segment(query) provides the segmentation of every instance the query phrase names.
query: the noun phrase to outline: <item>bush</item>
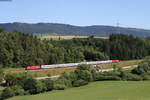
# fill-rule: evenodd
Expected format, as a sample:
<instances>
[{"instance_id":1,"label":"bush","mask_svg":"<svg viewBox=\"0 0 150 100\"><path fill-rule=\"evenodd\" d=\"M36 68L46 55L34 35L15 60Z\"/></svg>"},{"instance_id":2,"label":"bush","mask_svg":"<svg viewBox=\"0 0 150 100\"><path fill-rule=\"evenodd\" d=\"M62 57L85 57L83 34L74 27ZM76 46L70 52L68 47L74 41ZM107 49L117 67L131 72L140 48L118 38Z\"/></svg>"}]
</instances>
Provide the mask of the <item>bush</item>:
<instances>
[{"instance_id":1,"label":"bush","mask_svg":"<svg viewBox=\"0 0 150 100\"><path fill-rule=\"evenodd\" d=\"M29 76L25 77L21 77L23 78L21 83L20 83L24 90L29 92L31 94L36 94L42 92L43 92L44 88L44 84L42 82L35 79L32 77Z\"/></svg>"},{"instance_id":2,"label":"bush","mask_svg":"<svg viewBox=\"0 0 150 100\"><path fill-rule=\"evenodd\" d=\"M125 75L127 76L126 77L128 81L139 81L143 80L141 76L135 74L129 73Z\"/></svg>"},{"instance_id":3,"label":"bush","mask_svg":"<svg viewBox=\"0 0 150 100\"><path fill-rule=\"evenodd\" d=\"M138 66L138 67L133 69L132 72L133 74L137 74L140 75L146 73L143 67L142 66Z\"/></svg>"},{"instance_id":4,"label":"bush","mask_svg":"<svg viewBox=\"0 0 150 100\"><path fill-rule=\"evenodd\" d=\"M138 64L138 67L133 69L132 72L132 73L140 75L143 74L148 73L146 72L150 71L150 57L146 57L142 62Z\"/></svg>"},{"instance_id":5,"label":"bush","mask_svg":"<svg viewBox=\"0 0 150 100\"><path fill-rule=\"evenodd\" d=\"M117 76L106 76L100 75L102 76L98 76L96 79L96 81L100 81L111 80L121 80L121 78Z\"/></svg>"},{"instance_id":6,"label":"bush","mask_svg":"<svg viewBox=\"0 0 150 100\"><path fill-rule=\"evenodd\" d=\"M92 73L87 70L76 70L75 72L77 76L78 80L80 80L81 79L89 82L93 80L93 78Z\"/></svg>"},{"instance_id":7,"label":"bush","mask_svg":"<svg viewBox=\"0 0 150 100\"><path fill-rule=\"evenodd\" d=\"M108 72L104 73L98 73L96 77L96 81L100 81L109 80L120 80L122 79L118 76L119 75L115 73L117 72Z\"/></svg>"},{"instance_id":8,"label":"bush","mask_svg":"<svg viewBox=\"0 0 150 100\"><path fill-rule=\"evenodd\" d=\"M118 72L117 70L115 71L103 72L102 74L105 76L119 76L121 72Z\"/></svg>"},{"instance_id":9,"label":"bush","mask_svg":"<svg viewBox=\"0 0 150 100\"><path fill-rule=\"evenodd\" d=\"M48 79L46 79L42 80L42 81L45 86L45 90L47 91L49 91L53 90L54 86L54 82L52 80Z\"/></svg>"},{"instance_id":10,"label":"bush","mask_svg":"<svg viewBox=\"0 0 150 100\"><path fill-rule=\"evenodd\" d=\"M142 76L143 80L150 80L150 75L146 74L143 74Z\"/></svg>"},{"instance_id":11,"label":"bush","mask_svg":"<svg viewBox=\"0 0 150 100\"><path fill-rule=\"evenodd\" d=\"M61 84L55 84L54 87L55 90L65 90L67 87L65 85Z\"/></svg>"},{"instance_id":12,"label":"bush","mask_svg":"<svg viewBox=\"0 0 150 100\"><path fill-rule=\"evenodd\" d=\"M125 72L123 71L121 72L120 73L119 77L123 80L127 80L127 76Z\"/></svg>"},{"instance_id":13,"label":"bush","mask_svg":"<svg viewBox=\"0 0 150 100\"><path fill-rule=\"evenodd\" d=\"M22 87L20 86L15 85L17 86L12 86L11 88L14 92L15 96L21 95L25 95L26 93Z\"/></svg>"},{"instance_id":14,"label":"bush","mask_svg":"<svg viewBox=\"0 0 150 100\"><path fill-rule=\"evenodd\" d=\"M68 87L72 87L72 82L71 81L64 78L60 78L56 80L54 84L58 84L63 85L67 88Z\"/></svg>"},{"instance_id":15,"label":"bush","mask_svg":"<svg viewBox=\"0 0 150 100\"><path fill-rule=\"evenodd\" d=\"M75 87L79 87L85 85L89 84L88 83L87 81L81 79L76 81L73 83L74 88Z\"/></svg>"},{"instance_id":16,"label":"bush","mask_svg":"<svg viewBox=\"0 0 150 100\"><path fill-rule=\"evenodd\" d=\"M33 90L33 94L41 93L41 92L45 91L45 84L44 84L39 80L40 81L36 81L35 86L35 88Z\"/></svg>"},{"instance_id":17,"label":"bush","mask_svg":"<svg viewBox=\"0 0 150 100\"><path fill-rule=\"evenodd\" d=\"M16 75L14 74L7 74L5 77L6 84L7 86L11 86L15 84L15 81L14 80L16 79Z\"/></svg>"},{"instance_id":18,"label":"bush","mask_svg":"<svg viewBox=\"0 0 150 100\"><path fill-rule=\"evenodd\" d=\"M63 78L71 81L72 82L76 81L77 79L77 75L73 72L66 73L66 72L62 74L60 78Z\"/></svg>"},{"instance_id":19,"label":"bush","mask_svg":"<svg viewBox=\"0 0 150 100\"><path fill-rule=\"evenodd\" d=\"M8 98L15 96L15 94L12 88L8 87L9 88L5 88L2 92L1 97L2 100Z\"/></svg>"}]
</instances>

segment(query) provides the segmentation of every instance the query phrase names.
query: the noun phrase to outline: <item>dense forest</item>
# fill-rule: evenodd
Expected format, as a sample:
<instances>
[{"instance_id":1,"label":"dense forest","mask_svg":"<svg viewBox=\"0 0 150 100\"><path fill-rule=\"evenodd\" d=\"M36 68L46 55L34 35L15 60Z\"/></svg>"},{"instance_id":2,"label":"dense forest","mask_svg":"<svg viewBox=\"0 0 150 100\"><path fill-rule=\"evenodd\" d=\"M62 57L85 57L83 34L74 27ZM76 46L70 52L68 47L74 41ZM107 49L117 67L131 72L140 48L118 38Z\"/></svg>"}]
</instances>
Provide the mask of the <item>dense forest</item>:
<instances>
[{"instance_id":1,"label":"dense forest","mask_svg":"<svg viewBox=\"0 0 150 100\"><path fill-rule=\"evenodd\" d=\"M150 38L148 37L144 39L141 39L137 37L135 37L131 35L115 34L111 35L109 39L97 39L93 37L86 38L84 39L79 38L81 39L76 38L68 40L52 40L54 39L48 40L42 40L32 35L22 33L17 31L9 32L4 32L1 28L0 33L0 67L23 67L31 65L53 64L62 63L80 62L83 61L95 61L99 60L116 59L124 60L139 59L144 57L148 55L150 55Z\"/></svg>"}]
</instances>

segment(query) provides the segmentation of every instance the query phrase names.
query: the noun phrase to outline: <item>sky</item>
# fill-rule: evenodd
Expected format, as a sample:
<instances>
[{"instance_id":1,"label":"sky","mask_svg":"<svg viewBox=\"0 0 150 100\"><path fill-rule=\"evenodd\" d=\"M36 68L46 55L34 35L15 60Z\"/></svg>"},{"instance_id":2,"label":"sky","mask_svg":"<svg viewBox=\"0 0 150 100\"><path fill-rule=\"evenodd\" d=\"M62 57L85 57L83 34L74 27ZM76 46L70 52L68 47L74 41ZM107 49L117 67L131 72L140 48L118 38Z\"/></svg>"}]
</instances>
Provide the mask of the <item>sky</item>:
<instances>
[{"instance_id":1,"label":"sky","mask_svg":"<svg viewBox=\"0 0 150 100\"><path fill-rule=\"evenodd\" d=\"M100 25L107 25L116 26L118 22L120 27L132 27L139 28L150 29L150 12L150 0L14 0L10 1L0 0L0 23L20 22L33 23L45 22L46 23L61 23L75 25L81 26Z\"/></svg>"}]
</instances>

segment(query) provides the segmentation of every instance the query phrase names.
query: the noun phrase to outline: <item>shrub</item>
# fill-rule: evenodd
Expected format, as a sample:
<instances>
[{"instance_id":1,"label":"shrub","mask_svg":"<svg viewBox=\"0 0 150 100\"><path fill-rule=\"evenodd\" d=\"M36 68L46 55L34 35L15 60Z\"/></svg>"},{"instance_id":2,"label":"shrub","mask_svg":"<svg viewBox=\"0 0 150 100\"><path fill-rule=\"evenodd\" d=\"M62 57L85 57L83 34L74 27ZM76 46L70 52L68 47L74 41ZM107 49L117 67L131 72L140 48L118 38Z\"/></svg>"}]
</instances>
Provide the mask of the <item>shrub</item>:
<instances>
[{"instance_id":1,"label":"shrub","mask_svg":"<svg viewBox=\"0 0 150 100\"><path fill-rule=\"evenodd\" d=\"M21 86L19 86L15 85L17 86L12 86L11 88L14 92L15 96L21 95L25 95L26 94L24 90Z\"/></svg>"},{"instance_id":2,"label":"shrub","mask_svg":"<svg viewBox=\"0 0 150 100\"><path fill-rule=\"evenodd\" d=\"M133 69L132 72L132 73L140 75L143 74L148 73L146 72L150 71L150 56L148 57L146 57L142 62L138 64L138 67Z\"/></svg>"},{"instance_id":3,"label":"shrub","mask_svg":"<svg viewBox=\"0 0 150 100\"><path fill-rule=\"evenodd\" d=\"M2 100L8 98L15 96L15 94L12 88L8 87L9 88L5 88L2 92L1 97Z\"/></svg>"},{"instance_id":4,"label":"shrub","mask_svg":"<svg viewBox=\"0 0 150 100\"><path fill-rule=\"evenodd\" d=\"M42 92L44 88L44 84L40 81L37 80L32 77L28 77L30 76L26 77L23 77L23 79L21 83L21 85L25 91L27 91L31 94L36 94Z\"/></svg>"},{"instance_id":5,"label":"shrub","mask_svg":"<svg viewBox=\"0 0 150 100\"><path fill-rule=\"evenodd\" d=\"M118 76L119 75L115 73L117 72L108 72L104 73L98 73L96 79L96 81L100 81L109 80L120 80L122 79Z\"/></svg>"},{"instance_id":6,"label":"shrub","mask_svg":"<svg viewBox=\"0 0 150 100\"><path fill-rule=\"evenodd\" d=\"M103 72L102 74L105 76L119 76L121 72L115 71L111 71L109 72Z\"/></svg>"},{"instance_id":7,"label":"shrub","mask_svg":"<svg viewBox=\"0 0 150 100\"><path fill-rule=\"evenodd\" d=\"M129 73L127 75L126 73L127 80L132 81L139 81L143 80L141 76L135 74Z\"/></svg>"},{"instance_id":8,"label":"shrub","mask_svg":"<svg viewBox=\"0 0 150 100\"><path fill-rule=\"evenodd\" d=\"M20 74L16 73L18 74L6 74L5 78L6 82L6 85L9 86L19 85L23 87L24 87L24 83L25 83L27 79L31 79L32 78L33 80L33 77L27 74Z\"/></svg>"},{"instance_id":9,"label":"shrub","mask_svg":"<svg viewBox=\"0 0 150 100\"><path fill-rule=\"evenodd\" d=\"M42 80L42 81L45 86L45 90L47 91L49 91L53 90L54 86L54 82L52 80L48 79L46 79Z\"/></svg>"},{"instance_id":10,"label":"shrub","mask_svg":"<svg viewBox=\"0 0 150 100\"><path fill-rule=\"evenodd\" d=\"M73 83L74 88L75 87L79 87L80 86L87 85L89 83L86 81L81 79L76 81Z\"/></svg>"},{"instance_id":11,"label":"shrub","mask_svg":"<svg viewBox=\"0 0 150 100\"><path fill-rule=\"evenodd\" d=\"M86 81L90 81L89 82L93 80L92 73L87 70L76 70L75 72L77 76L78 80L81 79Z\"/></svg>"},{"instance_id":12,"label":"shrub","mask_svg":"<svg viewBox=\"0 0 150 100\"><path fill-rule=\"evenodd\" d=\"M5 77L6 84L7 86L11 86L15 84L15 81L14 80L16 79L16 75L12 74L7 74Z\"/></svg>"},{"instance_id":13,"label":"shrub","mask_svg":"<svg viewBox=\"0 0 150 100\"><path fill-rule=\"evenodd\" d=\"M142 76L143 80L150 80L150 75L146 74L143 74Z\"/></svg>"},{"instance_id":14,"label":"shrub","mask_svg":"<svg viewBox=\"0 0 150 100\"><path fill-rule=\"evenodd\" d=\"M68 87L72 87L72 82L71 81L64 78L61 78L57 79L54 83L54 84L58 84L63 85L67 88Z\"/></svg>"},{"instance_id":15,"label":"shrub","mask_svg":"<svg viewBox=\"0 0 150 100\"><path fill-rule=\"evenodd\" d=\"M77 79L77 75L73 72L66 73L66 72L62 74L60 78L63 78L71 81L72 82L76 81Z\"/></svg>"},{"instance_id":16,"label":"shrub","mask_svg":"<svg viewBox=\"0 0 150 100\"><path fill-rule=\"evenodd\" d=\"M65 85L61 84L55 84L54 87L55 90L65 90L67 87Z\"/></svg>"},{"instance_id":17,"label":"shrub","mask_svg":"<svg viewBox=\"0 0 150 100\"><path fill-rule=\"evenodd\" d=\"M122 71L119 76L122 80L127 80L127 76L125 72Z\"/></svg>"},{"instance_id":18,"label":"shrub","mask_svg":"<svg viewBox=\"0 0 150 100\"><path fill-rule=\"evenodd\" d=\"M33 94L41 93L41 92L45 91L45 85L40 81L36 81L35 86L35 88L33 90Z\"/></svg>"},{"instance_id":19,"label":"shrub","mask_svg":"<svg viewBox=\"0 0 150 100\"><path fill-rule=\"evenodd\" d=\"M140 75L146 73L146 72L142 66L138 66L138 67L133 69L132 72L133 74L137 74Z\"/></svg>"},{"instance_id":20,"label":"shrub","mask_svg":"<svg viewBox=\"0 0 150 100\"><path fill-rule=\"evenodd\" d=\"M74 73L76 74L78 80L80 80L81 79L89 82L95 80L95 75L96 71L89 65L88 65L82 64L84 65L79 65L75 71Z\"/></svg>"},{"instance_id":21,"label":"shrub","mask_svg":"<svg viewBox=\"0 0 150 100\"><path fill-rule=\"evenodd\" d=\"M104 76L102 75L97 77L96 81L100 81L111 80L121 80L121 78L117 76Z\"/></svg>"}]
</instances>

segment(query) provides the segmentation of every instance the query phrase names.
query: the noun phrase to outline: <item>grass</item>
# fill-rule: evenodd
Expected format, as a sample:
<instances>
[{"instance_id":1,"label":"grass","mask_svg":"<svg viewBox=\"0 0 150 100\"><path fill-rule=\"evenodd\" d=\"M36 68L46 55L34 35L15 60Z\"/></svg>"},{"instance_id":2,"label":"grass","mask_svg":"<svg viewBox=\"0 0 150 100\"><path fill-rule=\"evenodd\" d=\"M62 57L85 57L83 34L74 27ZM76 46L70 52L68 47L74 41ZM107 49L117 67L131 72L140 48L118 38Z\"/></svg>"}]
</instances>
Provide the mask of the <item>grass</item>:
<instances>
[{"instance_id":1,"label":"grass","mask_svg":"<svg viewBox=\"0 0 150 100\"><path fill-rule=\"evenodd\" d=\"M64 68L60 68L48 69L33 71L28 71L27 73L35 77L39 77L48 76L52 76L59 75L65 72L70 72L74 71L76 67L68 67Z\"/></svg>"},{"instance_id":2,"label":"grass","mask_svg":"<svg viewBox=\"0 0 150 100\"><path fill-rule=\"evenodd\" d=\"M14 97L7 100L150 100L150 94L149 96L150 90L150 81L132 82L128 81L104 81L102 82L95 82L88 84L90 85L80 87L78 88L72 88L62 91L54 91L40 94L36 95L24 96Z\"/></svg>"},{"instance_id":3,"label":"grass","mask_svg":"<svg viewBox=\"0 0 150 100\"><path fill-rule=\"evenodd\" d=\"M67 67L63 68L59 68L49 69L33 70L26 70L23 68L7 68L9 69L5 68L4 67L4 71L7 75L7 73L15 73L13 74L26 73L32 75L34 77L39 77L48 76L52 76L59 75L65 72L70 72L74 71L76 67Z\"/></svg>"},{"instance_id":4,"label":"grass","mask_svg":"<svg viewBox=\"0 0 150 100\"><path fill-rule=\"evenodd\" d=\"M29 71L24 72L27 73L35 77L51 76L59 75L65 72L69 72L74 71L76 67L68 67L64 68L60 68L50 69L43 70ZM118 63L108 64L102 64L97 67L102 67L100 68L105 69L112 68L115 64L116 66L117 67L122 67L136 65L142 60L132 60L128 61L123 61ZM7 73L23 73L21 72L26 71L22 68L6 68L3 70Z\"/></svg>"},{"instance_id":5,"label":"grass","mask_svg":"<svg viewBox=\"0 0 150 100\"><path fill-rule=\"evenodd\" d=\"M51 35L45 35L39 36L41 35L37 36L42 39L48 39L59 40L63 40L66 39L64 40L68 39L79 38L88 38L90 36L65 36ZM95 38L108 39L108 37L93 37Z\"/></svg>"}]
</instances>

